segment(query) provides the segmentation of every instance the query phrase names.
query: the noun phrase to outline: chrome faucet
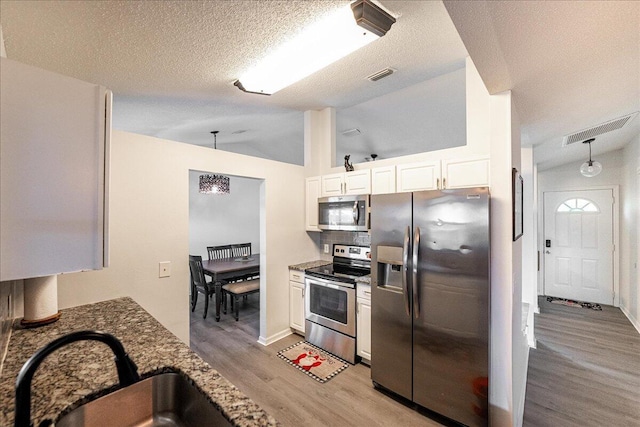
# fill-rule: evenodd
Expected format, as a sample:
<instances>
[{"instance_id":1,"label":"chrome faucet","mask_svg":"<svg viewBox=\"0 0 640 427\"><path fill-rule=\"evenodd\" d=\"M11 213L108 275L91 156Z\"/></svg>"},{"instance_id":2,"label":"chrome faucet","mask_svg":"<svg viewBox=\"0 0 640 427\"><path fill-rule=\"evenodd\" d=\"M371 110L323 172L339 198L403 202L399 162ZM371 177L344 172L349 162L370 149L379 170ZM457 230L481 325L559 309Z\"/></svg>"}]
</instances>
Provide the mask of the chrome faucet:
<instances>
[{"instance_id":1,"label":"chrome faucet","mask_svg":"<svg viewBox=\"0 0 640 427\"><path fill-rule=\"evenodd\" d=\"M30 415L31 382L35 372L44 359L54 351L73 342L85 340L93 340L102 342L108 345L114 354L120 386L125 387L135 383L140 380L135 363L129 358L121 342L114 336L104 332L85 330L71 333L63 336L49 343L40 349L24 364L19 373L16 382L15 415L14 427L32 427Z\"/></svg>"}]
</instances>

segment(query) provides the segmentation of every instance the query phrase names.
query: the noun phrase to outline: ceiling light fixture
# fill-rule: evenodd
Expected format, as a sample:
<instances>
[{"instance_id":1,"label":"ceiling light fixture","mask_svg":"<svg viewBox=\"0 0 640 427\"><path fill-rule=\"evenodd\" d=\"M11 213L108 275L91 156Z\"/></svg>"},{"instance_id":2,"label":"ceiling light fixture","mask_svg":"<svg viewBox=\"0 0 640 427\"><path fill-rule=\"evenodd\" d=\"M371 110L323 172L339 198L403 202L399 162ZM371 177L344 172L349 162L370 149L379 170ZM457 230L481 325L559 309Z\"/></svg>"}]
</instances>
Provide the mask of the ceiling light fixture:
<instances>
[{"instance_id":1,"label":"ceiling light fixture","mask_svg":"<svg viewBox=\"0 0 640 427\"><path fill-rule=\"evenodd\" d=\"M581 165L580 170L581 174L586 177L593 177L599 174L602 170L602 166L600 162L594 161L591 158L591 144L596 138L591 138L582 142L589 144L589 160Z\"/></svg>"},{"instance_id":2,"label":"ceiling light fixture","mask_svg":"<svg viewBox=\"0 0 640 427\"><path fill-rule=\"evenodd\" d=\"M230 194L230 179L228 176L213 174L205 174L199 176L199 192L203 194ZM220 131L214 131L210 132L214 135L214 149L217 149L217 133Z\"/></svg>"},{"instance_id":3,"label":"ceiling light fixture","mask_svg":"<svg viewBox=\"0 0 640 427\"><path fill-rule=\"evenodd\" d=\"M310 75L386 34L396 19L370 0L358 0L350 4L340 8L305 29L296 37L282 45L234 82L234 85L244 92L267 95L272 94Z\"/></svg>"}]
</instances>

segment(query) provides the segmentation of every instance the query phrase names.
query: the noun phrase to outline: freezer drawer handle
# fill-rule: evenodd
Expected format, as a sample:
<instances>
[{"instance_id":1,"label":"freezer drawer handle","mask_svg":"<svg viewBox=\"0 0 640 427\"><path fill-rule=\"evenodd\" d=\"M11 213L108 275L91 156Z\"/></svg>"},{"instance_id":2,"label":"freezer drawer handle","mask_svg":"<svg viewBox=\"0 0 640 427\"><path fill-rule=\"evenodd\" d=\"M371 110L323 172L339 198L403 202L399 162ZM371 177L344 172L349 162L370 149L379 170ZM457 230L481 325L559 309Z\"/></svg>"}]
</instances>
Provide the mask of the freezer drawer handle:
<instances>
[{"instance_id":1,"label":"freezer drawer handle","mask_svg":"<svg viewBox=\"0 0 640 427\"><path fill-rule=\"evenodd\" d=\"M420 240L420 227L415 227L412 257L412 281L413 295L414 307L415 319L419 318L420 314L420 302L418 292L419 288L418 277L418 256Z\"/></svg>"},{"instance_id":2,"label":"freezer drawer handle","mask_svg":"<svg viewBox=\"0 0 640 427\"><path fill-rule=\"evenodd\" d=\"M410 307L409 293L408 286L408 262L410 238L410 227L406 226L403 248L403 252L402 283L403 295L405 302L405 309L406 313L409 317L411 316Z\"/></svg>"}]
</instances>

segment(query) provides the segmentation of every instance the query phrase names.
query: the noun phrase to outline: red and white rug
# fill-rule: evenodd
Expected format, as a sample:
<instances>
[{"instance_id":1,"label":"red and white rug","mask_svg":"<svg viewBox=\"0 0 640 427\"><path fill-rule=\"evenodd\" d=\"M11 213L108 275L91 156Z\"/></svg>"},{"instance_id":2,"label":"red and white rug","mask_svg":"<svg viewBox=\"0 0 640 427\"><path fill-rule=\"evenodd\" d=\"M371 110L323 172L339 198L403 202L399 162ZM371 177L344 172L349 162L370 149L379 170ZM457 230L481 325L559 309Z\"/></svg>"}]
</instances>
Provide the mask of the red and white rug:
<instances>
[{"instance_id":1,"label":"red and white rug","mask_svg":"<svg viewBox=\"0 0 640 427\"><path fill-rule=\"evenodd\" d=\"M294 367L321 383L324 383L332 378L344 370L348 367L348 363L313 345L305 341L301 341L293 345L278 352L278 356Z\"/></svg>"}]
</instances>

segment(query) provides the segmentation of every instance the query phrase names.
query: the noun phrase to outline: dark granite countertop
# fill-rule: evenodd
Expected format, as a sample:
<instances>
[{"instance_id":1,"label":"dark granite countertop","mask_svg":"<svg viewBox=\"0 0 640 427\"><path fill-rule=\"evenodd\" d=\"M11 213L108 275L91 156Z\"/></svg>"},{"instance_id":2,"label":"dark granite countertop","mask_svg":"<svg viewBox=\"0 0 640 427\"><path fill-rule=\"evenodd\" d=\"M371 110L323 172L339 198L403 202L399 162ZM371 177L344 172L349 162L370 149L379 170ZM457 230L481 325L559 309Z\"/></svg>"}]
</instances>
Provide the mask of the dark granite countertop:
<instances>
[{"instance_id":1,"label":"dark granite countertop","mask_svg":"<svg viewBox=\"0 0 640 427\"><path fill-rule=\"evenodd\" d=\"M277 421L225 379L130 298L121 298L62 310L61 319L50 325L32 329L24 329L15 321L0 381L0 426L13 426L14 412L15 380L20 369L29 357L46 344L64 334L85 329L98 330L112 334L120 339L132 360L137 364L140 376L147 377L160 372L177 372L188 375L198 388L206 394L221 410L224 416L237 426L278 426ZM35 426L45 419L56 419L64 409L70 410L98 395L106 394L117 388L118 380L112 353L103 343L86 341L71 344L56 351L48 356L36 372L32 383L31 416Z\"/></svg>"},{"instance_id":2,"label":"dark granite countertop","mask_svg":"<svg viewBox=\"0 0 640 427\"><path fill-rule=\"evenodd\" d=\"M313 268L325 265L332 264L332 261L328 260L314 260L316 261L312 261L289 266L289 269L291 269L299 271L303 271L306 269Z\"/></svg>"}]
</instances>

